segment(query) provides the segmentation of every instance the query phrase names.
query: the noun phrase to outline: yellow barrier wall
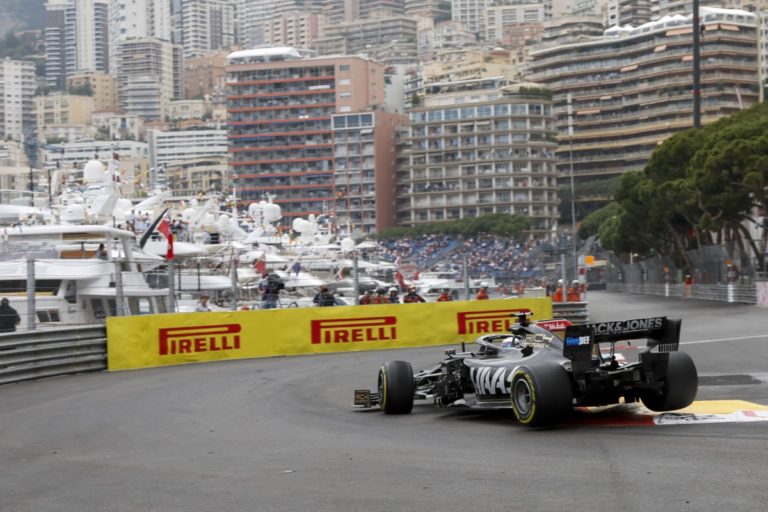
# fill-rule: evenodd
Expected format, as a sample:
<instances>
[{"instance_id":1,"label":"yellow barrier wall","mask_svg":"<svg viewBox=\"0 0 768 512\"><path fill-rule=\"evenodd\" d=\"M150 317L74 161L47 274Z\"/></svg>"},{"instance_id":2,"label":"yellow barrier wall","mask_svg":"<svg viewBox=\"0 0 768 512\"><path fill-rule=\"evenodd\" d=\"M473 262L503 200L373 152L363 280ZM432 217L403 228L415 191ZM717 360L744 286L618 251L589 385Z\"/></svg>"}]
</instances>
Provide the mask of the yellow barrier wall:
<instances>
[{"instance_id":1,"label":"yellow barrier wall","mask_svg":"<svg viewBox=\"0 0 768 512\"><path fill-rule=\"evenodd\" d=\"M453 302L282 309L227 312L187 313L107 318L108 369L116 370L173 365L186 363L288 355L383 349L453 344L462 341L472 342L482 333L505 332L513 320L511 314L525 310L532 312L534 319L549 319L553 315L550 298L532 298Z\"/></svg>"}]
</instances>

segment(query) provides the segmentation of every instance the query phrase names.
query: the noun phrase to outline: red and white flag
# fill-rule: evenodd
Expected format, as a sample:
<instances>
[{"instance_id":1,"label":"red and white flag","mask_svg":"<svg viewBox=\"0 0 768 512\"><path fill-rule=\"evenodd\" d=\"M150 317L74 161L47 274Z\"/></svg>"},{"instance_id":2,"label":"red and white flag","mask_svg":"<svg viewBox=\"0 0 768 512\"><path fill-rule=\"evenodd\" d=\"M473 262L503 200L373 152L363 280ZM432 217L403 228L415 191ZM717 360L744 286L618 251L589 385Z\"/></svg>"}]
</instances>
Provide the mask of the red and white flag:
<instances>
[{"instance_id":1,"label":"red and white flag","mask_svg":"<svg viewBox=\"0 0 768 512\"><path fill-rule=\"evenodd\" d=\"M161 233L167 240L168 247L167 250L166 259L170 260L174 259L173 244L173 234L171 230L171 226L169 220L163 217L163 220L159 223L157 227L157 231Z\"/></svg>"}]
</instances>

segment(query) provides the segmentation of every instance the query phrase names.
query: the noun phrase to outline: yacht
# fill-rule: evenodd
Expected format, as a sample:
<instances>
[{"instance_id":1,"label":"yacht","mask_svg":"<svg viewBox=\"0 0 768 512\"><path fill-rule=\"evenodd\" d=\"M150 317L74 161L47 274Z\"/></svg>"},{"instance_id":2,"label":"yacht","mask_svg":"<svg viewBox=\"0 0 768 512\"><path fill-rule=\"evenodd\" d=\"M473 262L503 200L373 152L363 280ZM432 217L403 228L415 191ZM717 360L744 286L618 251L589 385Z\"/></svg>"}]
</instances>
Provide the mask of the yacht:
<instances>
[{"instance_id":1,"label":"yacht","mask_svg":"<svg viewBox=\"0 0 768 512\"><path fill-rule=\"evenodd\" d=\"M164 313L168 311L168 288L150 287L145 273L163 263L163 259L140 250L134 243L134 232L103 225L71 225L55 224L38 226L20 225L0 228L0 296L7 297L22 319L18 331L37 327L104 323L107 317L119 314L134 315ZM34 281L34 288L28 287L26 283Z\"/></svg>"}]
</instances>

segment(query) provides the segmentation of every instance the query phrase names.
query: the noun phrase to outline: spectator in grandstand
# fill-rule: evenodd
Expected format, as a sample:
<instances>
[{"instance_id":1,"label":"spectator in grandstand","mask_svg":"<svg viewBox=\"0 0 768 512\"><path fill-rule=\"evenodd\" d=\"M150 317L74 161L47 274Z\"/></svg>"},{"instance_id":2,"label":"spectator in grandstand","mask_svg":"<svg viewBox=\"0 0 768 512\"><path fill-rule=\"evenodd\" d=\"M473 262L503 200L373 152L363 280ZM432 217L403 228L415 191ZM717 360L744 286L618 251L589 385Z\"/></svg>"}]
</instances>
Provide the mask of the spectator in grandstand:
<instances>
[{"instance_id":1,"label":"spectator in grandstand","mask_svg":"<svg viewBox=\"0 0 768 512\"><path fill-rule=\"evenodd\" d=\"M487 300L489 299L488 290L488 284L484 282L482 282L479 290L476 295L476 300Z\"/></svg>"}]
</instances>

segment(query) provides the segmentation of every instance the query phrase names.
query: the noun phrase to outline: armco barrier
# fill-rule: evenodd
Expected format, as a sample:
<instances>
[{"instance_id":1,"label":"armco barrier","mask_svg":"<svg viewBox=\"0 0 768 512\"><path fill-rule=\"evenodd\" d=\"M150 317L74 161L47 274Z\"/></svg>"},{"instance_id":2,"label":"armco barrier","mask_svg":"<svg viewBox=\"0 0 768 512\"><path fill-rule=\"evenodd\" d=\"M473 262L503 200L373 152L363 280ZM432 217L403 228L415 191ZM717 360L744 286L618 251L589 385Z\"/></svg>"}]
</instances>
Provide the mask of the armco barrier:
<instances>
[{"instance_id":1,"label":"armco barrier","mask_svg":"<svg viewBox=\"0 0 768 512\"><path fill-rule=\"evenodd\" d=\"M688 285L680 283L656 284L651 283L641 284L617 283L609 283L607 289L612 292L616 292L651 295L689 299L709 300L734 303L758 304L758 293L756 284L697 284Z\"/></svg>"},{"instance_id":2,"label":"armco barrier","mask_svg":"<svg viewBox=\"0 0 768 512\"><path fill-rule=\"evenodd\" d=\"M0 384L5 384L55 376L102 370L106 369L106 328L103 326L71 327L11 333L0 335Z\"/></svg>"},{"instance_id":3,"label":"armco barrier","mask_svg":"<svg viewBox=\"0 0 768 512\"><path fill-rule=\"evenodd\" d=\"M564 318L568 320L572 323L578 325L586 324L589 320L588 315L587 302L553 302L553 316L556 318Z\"/></svg>"},{"instance_id":4,"label":"armco barrier","mask_svg":"<svg viewBox=\"0 0 768 512\"><path fill-rule=\"evenodd\" d=\"M107 318L109 370L117 370L181 364L185 363L302 354L310 354L451 344L462 341L472 342L482 333L506 331L513 320L512 315L523 310L532 311L534 319L552 319L552 304L550 298L531 298L386 305L344 306L325 308L290 308L286 309L172 314Z\"/></svg>"}]
</instances>

